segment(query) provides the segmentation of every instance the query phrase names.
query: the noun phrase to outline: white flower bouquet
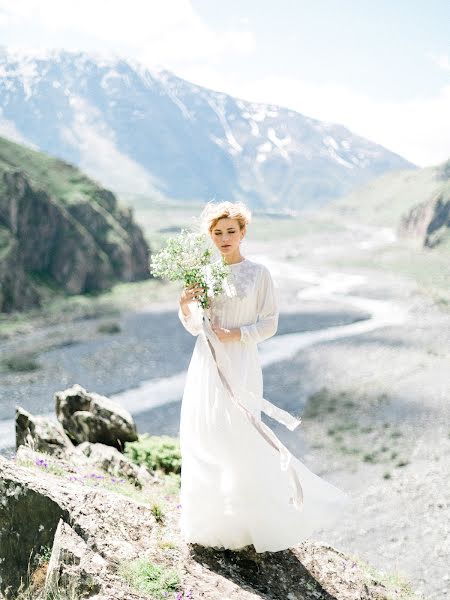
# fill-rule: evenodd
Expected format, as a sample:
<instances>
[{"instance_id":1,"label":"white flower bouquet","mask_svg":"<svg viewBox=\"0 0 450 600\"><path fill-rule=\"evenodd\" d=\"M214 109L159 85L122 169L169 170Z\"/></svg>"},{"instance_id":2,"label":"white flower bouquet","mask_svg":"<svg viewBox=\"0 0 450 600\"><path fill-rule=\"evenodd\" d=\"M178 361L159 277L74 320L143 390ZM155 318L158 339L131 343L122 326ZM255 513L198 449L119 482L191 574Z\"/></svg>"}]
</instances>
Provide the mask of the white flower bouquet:
<instances>
[{"instance_id":1,"label":"white flower bouquet","mask_svg":"<svg viewBox=\"0 0 450 600\"><path fill-rule=\"evenodd\" d=\"M213 262L213 247L206 234L193 232L187 229L182 229L178 235L168 239L164 248L151 257L150 271L155 276L164 278L173 281L180 280L184 282L185 287L195 284L205 288L205 293L198 297L198 301L202 308L208 308L210 304L210 298L222 292L224 279L230 274L231 270L222 257L220 261Z\"/></svg>"}]
</instances>

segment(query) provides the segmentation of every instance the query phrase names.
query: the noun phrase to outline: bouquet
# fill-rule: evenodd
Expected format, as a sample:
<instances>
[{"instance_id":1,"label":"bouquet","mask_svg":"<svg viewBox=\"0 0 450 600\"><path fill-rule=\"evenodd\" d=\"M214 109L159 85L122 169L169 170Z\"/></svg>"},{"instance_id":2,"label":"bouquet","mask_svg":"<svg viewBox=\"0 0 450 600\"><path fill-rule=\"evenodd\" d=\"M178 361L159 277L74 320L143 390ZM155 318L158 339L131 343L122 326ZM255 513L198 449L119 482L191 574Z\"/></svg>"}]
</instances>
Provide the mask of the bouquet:
<instances>
[{"instance_id":1,"label":"bouquet","mask_svg":"<svg viewBox=\"0 0 450 600\"><path fill-rule=\"evenodd\" d=\"M212 247L206 234L192 232L183 228L178 235L168 239L164 248L156 254L152 255L150 269L152 274L172 281L179 280L184 282L185 287L194 284L203 287L205 291L198 299L199 304L204 308L208 308L210 304L210 298L222 292L224 279L231 273L230 267L225 262L223 257L219 262L212 262Z\"/></svg>"}]
</instances>

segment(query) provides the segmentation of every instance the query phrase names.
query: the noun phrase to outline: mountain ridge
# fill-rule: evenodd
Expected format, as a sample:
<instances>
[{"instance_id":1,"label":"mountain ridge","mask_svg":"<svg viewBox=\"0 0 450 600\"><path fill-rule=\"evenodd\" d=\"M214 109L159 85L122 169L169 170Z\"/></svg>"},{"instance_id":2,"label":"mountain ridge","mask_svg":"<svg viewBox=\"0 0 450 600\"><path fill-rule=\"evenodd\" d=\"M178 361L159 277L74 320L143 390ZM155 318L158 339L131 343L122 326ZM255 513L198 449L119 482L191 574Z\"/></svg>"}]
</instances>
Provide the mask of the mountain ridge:
<instances>
[{"instance_id":1,"label":"mountain ridge","mask_svg":"<svg viewBox=\"0 0 450 600\"><path fill-rule=\"evenodd\" d=\"M247 201L253 207L299 210L320 206L378 175L390 170L417 167L398 155L353 133L343 126L310 118L291 109L269 104L251 102L194 84L161 67L150 69L136 61L108 54L59 51L55 50L31 56L25 53L12 53L4 48L0 55L0 100L1 104L0 131L77 165L108 188L120 193L140 193L183 200L209 200L213 197Z\"/></svg>"}]
</instances>

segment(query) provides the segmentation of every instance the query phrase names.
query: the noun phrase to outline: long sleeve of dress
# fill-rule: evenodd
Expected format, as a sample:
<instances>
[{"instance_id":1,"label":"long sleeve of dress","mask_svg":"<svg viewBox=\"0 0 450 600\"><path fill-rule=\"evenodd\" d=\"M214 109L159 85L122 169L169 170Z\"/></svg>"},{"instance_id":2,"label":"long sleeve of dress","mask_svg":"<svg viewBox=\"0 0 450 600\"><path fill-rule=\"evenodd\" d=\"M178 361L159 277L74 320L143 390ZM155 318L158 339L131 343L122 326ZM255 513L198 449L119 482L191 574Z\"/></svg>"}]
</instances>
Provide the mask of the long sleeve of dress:
<instances>
[{"instance_id":1,"label":"long sleeve of dress","mask_svg":"<svg viewBox=\"0 0 450 600\"><path fill-rule=\"evenodd\" d=\"M181 322L185 329L194 336L198 336L203 327L202 323L203 319L203 310L196 301L189 303L189 308L190 312L189 316L185 316L182 311L180 306L178 310L178 315Z\"/></svg>"},{"instance_id":2,"label":"long sleeve of dress","mask_svg":"<svg viewBox=\"0 0 450 600\"><path fill-rule=\"evenodd\" d=\"M241 333L240 341L247 343L252 342L259 343L272 336L277 332L279 312L276 291L272 277L267 267L263 266L260 282L257 295L257 321L258 322L240 327Z\"/></svg>"}]
</instances>

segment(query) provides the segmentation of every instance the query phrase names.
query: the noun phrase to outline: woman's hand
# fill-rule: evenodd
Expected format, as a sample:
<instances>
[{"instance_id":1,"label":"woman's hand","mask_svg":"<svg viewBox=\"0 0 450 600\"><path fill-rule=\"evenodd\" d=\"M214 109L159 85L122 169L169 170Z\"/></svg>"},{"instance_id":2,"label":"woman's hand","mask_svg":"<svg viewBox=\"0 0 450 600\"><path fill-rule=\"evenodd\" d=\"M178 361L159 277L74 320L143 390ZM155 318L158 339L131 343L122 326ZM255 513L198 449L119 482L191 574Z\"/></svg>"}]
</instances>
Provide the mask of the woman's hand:
<instances>
[{"instance_id":1,"label":"woman's hand","mask_svg":"<svg viewBox=\"0 0 450 600\"><path fill-rule=\"evenodd\" d=\"M204 288L196 284L192 284L185 287L182 291L179 302L180 305L183 309L183 306L187 306L187 304L195 300L204 293Z\"/></svg>"},{"instance_id":2,"label":"woman's hand","mask_svg":"<svg viewBox=\"0 0 450 600\"><path fill-rule=\"evenodd\" d=\"M212 325L212 329L215 333L221 342L239 341L241 333L240 328L230 329L223 328L216 325Z\"/></svg>"}]
</instances>

